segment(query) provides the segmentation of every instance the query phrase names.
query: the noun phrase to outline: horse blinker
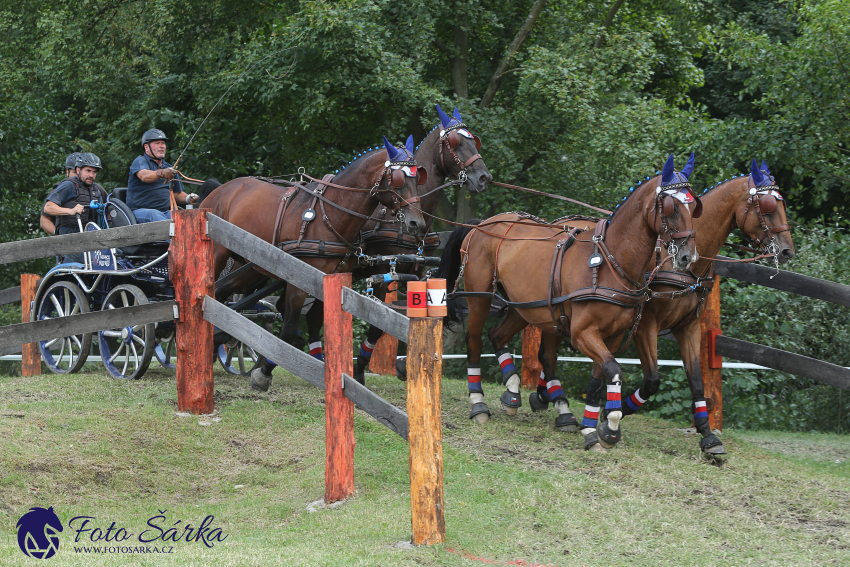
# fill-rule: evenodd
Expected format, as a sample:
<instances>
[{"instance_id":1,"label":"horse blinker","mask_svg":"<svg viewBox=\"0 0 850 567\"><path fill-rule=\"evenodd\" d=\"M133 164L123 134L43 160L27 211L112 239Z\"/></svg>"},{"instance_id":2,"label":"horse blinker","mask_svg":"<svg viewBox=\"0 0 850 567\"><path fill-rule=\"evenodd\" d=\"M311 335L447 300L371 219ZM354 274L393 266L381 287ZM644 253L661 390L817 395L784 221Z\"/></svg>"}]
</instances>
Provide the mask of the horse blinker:
<instances>
[{"instance_id":1,"label":"horse blinker","mask_svg":"<svg viewBox=\"0 0 850 567\"><path fill-rule=\"evenodd\" d=\"M759 205L760 211L764 214L770 214L776 211L777 205L777 200L775 196L771 195L764 195L759 197Z\"/></svg>"},{"instance_id":2,"label":"horse blinker","mask_svg":"<svg viewBox=\"0 0 850 567\"><path fill-rule=\"evenodd\" d=\"M703 205L701 200L698 196L694 195L695 203L695 207L692 214L692 218L698 218L702 215L703 209Z\"/></svg>"},{"instance_id":3,"label":"horse blinker","mask_svg":"<svg viewBox=\"0 0 850 567\"><path fill-rule=\"evenodd\" d=\"M480 151L481 147L481 141L479 137L475 135L473 135L473 138L476 148L477 151Z\"/></svg>"},{"instance_id":4,"label":"horse blinker","mask_svg":"<svg viewBox=\"0 0 850 567\"><path fill-rule=\"evenodd\" d=\"M453 130L448 134L447 138L450 148L453 149L457 148L460 143L460 136L457 132Z\"/></svg>"},{"instance_id":5,"label":"horse blinker","mask_svg":"<svg viewBox=\"0 0 850 567\"><path fill-rule=\"evenodd\" d=\"M399 189L403 187L405 183L405 174L401 169L397 169L392 172L391 177L391 186L395 189Z\"/></svg>"},{"instance_id":6,"label":"horse blinker","mask_svg":"<svg viewBox=\"0 0 850 567\"><path fill-rule=\"evenodd\" d=\"M422 185L426 183L428 177L427 170L421 166L417 166L417 181L418 185Z\"/></svg>"},{"instance_id":7,"label":"horse blinker","mask_svg":"<svg viewBox=\"0 0 850 567\"><path fill-rule=\"evenodd\" d=\"M672 216L675 211L675 202L673 197L669 195L665 195L662 201L662 214L667 217Z\"/></svg>"}]
</instances>

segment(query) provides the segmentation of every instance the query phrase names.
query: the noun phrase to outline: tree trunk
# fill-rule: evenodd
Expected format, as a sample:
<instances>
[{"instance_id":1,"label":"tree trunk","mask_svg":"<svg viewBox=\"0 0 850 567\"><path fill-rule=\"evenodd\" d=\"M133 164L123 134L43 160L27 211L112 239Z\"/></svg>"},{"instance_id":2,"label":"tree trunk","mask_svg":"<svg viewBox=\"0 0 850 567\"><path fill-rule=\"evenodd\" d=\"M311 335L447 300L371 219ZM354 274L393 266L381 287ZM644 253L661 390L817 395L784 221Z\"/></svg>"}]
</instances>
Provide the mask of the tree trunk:
<instances>
[{"instance_id":1,"label":"tree trunk","mask_svg":"<svg viewBox=\"0 0 850 567\"><path fill-rule=\"evenodd\" d=\"M610 27L617 12L620 8L624 2L624 0L616 0L615 4L612 7L609 12L603 25L603 31L607 31ZM594 44L594 48L599 48L601 44L603 38L603 34L601 32Z\"/></svg>"},{"instance_id":2,"label":"tree trunk","mask_svg":"<svg viewBox=\"0 0 850 567\"><path fill-rule=\"evenodd\" d=\"M467 70L468 42L468 31L465 26L465 17L463 17L464 21L461 25L455 25L454 30L454 43L455 53L451 60L451 76L455 94L462 99L468 99Z\"/></svg>"},{"instance_id":3,"label":"tree trunk","mask_svg":"<svg viewBox=\"0 0 850 567\"><path fill-rule=\"evenodd\" d=\"M456 222L462 223L477 216L477 207L475 195L470 193L466 185L458 186L456 202L457 202L457 209Z\"/></svg>"}]
</instances>

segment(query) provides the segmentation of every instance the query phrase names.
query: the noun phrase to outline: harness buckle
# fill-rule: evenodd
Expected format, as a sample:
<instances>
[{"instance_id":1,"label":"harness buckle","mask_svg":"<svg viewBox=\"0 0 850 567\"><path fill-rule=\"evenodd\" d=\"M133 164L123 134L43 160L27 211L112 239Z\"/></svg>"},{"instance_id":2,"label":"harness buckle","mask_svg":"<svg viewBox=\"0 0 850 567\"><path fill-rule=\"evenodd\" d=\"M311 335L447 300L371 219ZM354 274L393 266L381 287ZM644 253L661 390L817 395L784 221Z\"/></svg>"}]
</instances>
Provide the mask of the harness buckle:
<instances>
[{"instance_id":1,"label":"harness buckle","mask_svg":"<svg viewBox=\"0 0 850 567\"><path fill-rule=\"evenodd\" d=\"M459 173L458 174L458 179L461 185L467 183L467 174L465 169L461 169Z\"/></svg>"}]
</instances>

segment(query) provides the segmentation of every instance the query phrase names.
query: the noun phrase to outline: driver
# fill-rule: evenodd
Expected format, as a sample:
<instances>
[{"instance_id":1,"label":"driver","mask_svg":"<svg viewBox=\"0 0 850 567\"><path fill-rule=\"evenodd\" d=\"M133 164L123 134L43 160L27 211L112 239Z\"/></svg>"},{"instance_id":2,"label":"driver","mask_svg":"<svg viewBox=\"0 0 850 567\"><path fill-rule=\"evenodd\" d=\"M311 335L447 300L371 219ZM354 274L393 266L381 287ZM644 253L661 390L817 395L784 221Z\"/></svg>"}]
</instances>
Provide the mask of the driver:
<instances>
[{"instance_id":1,"label":"driver","mask_svg":"<svg viewBox=\"0 0 850 567\"><path fill-rule=\"evenodd\" d=\"M130 166L127 193L127 204L136 216L137 222L142 223L171 219L171 202L169 194L169 180L177 204L182 205L197 202L198 196L194 194L185 194L178 174L165 159L167 136L160 130L151 128L142 135L141 143L144 154L137 157Z\"/></svg>"},{"instance_id":2,"label":"driver","mask_svg":"<svg viewBox=\"0 0 850 567\"><path fill-rule=\"evenodd\" d=\"M76 233L80 230L80 223L76 220L78 215L83 228L88 222L97 222L97 213L89 207L90 201L104 202L101 192L102 188L95 183L96 176L102 167L100 159L94 153L83 153L78 155L74 167L74 175L59 184L48 196L43 211L43 215L54 217L56 227L55 234L60 235ZM83 262L83 252L65 256L65 262Z\"/></svg>"},{"instance_id":3,"label":"driver","mask_svg":"<svg viewBox=\"0 0 850 567\"><path fill-rule=\"evenodd\" d=\"M56 230L56 221L55 217L46 215L42 210L40 217L40 226L48 235L54 235ZM73 152L67 156L64 165L66 179L75 176L75 166L77 158L81 155L79 152ZM62 181L54 185L51 191L55 190Z\"/></svg>"}]
</instances>

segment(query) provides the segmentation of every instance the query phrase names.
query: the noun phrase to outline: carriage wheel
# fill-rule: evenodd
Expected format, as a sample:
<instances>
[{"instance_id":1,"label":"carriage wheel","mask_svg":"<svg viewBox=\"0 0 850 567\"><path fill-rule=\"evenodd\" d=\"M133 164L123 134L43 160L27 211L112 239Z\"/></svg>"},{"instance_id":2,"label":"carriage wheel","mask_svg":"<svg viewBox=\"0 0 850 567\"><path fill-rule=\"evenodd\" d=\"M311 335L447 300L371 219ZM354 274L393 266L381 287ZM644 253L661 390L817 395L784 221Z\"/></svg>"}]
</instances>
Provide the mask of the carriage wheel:
<instances>
[{"instance_id":1,"label":"carriage wheel","mask_svg":"<svg viewBox=\"0 0 850 567\"><path fill-rule=\"evenodd\" d=\"M107 370L114 378L127 379L138 379L146 372L154 353L155 341L155 325L150 323L100 331L97 338L103 363ZM132 285L120 285L110 291L103 303L103 310L134 306L150 303L140 288Z\"/></svg>"},{"instance_id":2,"label":"carriage wheel","mask_svg":"<svg viewBox=\"0 0 850 567\"><path fill-rule=\"evenodd\" d=\"M233 338L232 340L219 346L216 355L224 370L230 374L237 375L248 376L260 357L253 348ZM261 300L256 303L264 306L273 313L277 313L276 307L271 303L265 300ZM269 332L274 333L274 321L267 321L259 325ZM237 300L241 296L236 296Z\"/></svg>"},{"instance_id":3,"label":"carriage wheel","mask_svg":"<svg viewBox=\"0 0 850 567\"><path fill-rule=\"evenodd\" d=\"M40 353L48 367L53 372L59 374L69 374L78 372L84 364L91 349L92 333L87 333L56 338L38 343ZM50 286L40 299L34 320L38 321L90 312L89 299L79 286L72 282L66 281L59 281Z\"/></svg>"},{"instance_id":4,"label":"carriage wheel","mask_svg":"<svg viewBox=\"0 0 850 567\"><path fill-rule=\"evenodd\" d=\"M171 360L174 360L176 356L176 349L175 332L174 330L162 337L157 337L155 342L154 355L161 366L171 370L176 369L176 364Z\"/></svg>"}]
</instances>

